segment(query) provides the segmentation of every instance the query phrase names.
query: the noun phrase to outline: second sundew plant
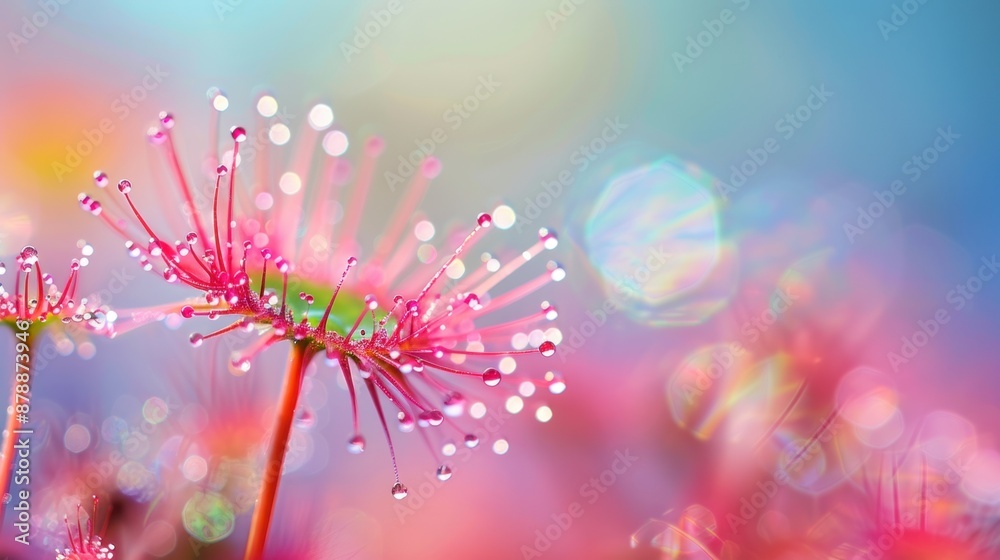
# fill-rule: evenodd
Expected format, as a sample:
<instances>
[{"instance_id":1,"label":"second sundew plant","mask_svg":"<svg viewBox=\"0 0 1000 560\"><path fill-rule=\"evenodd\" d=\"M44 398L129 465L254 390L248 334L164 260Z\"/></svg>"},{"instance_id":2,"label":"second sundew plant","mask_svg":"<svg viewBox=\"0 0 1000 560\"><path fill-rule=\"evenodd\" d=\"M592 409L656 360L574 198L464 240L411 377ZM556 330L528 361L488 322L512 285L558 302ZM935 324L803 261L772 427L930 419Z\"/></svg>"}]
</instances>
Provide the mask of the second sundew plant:
<instances>
[{"instance_id":1,"label":"second sundew plant","mask_svg":"<svg viewBox=\"0 0 1000 560\"><path fill-rule=\"evenodd\" d=\"M343 131L329 130L334 116L327 105L317 105L309 112L309 124L289 169L277 177L258 144L264 133L252 137L245 162L240 147L249 140L246 128L231 128L232 150L216 154L214 138L207 160L214 173L192 181L182 165L172 132L176 119L161 112L158 126L149 131L149 139L165 156L174 198L152 202L158 190L123 178L116 186L125 200L116 213L84 193L79 202L123 237L130 254L168 282L189 286L198 296L161 310L187 319L204 318L226 322L212 332L191 334L190 342L197 347L210 338L241 333L249 343L231 358L233 370L248 372L256 355L279 342L288 342L290 350L245 557L261 558L307 364L319 356L343 375L349 392L354 430L347 448L358 454L366 448L358 413L357 392L368 393L388 443L395 479L390 492L399 500L408 495L397 466L389 426L393 415L404 433L417 426L437 432L439 441L452 437L472 448L481 443L469 421L482 417L485 405L470 397L479 387L503 384L512 399L530 395L538 385L559 393L564 383L555 371L532 372L534 356L553 356L562 334L546 323L557 317L555 307L545 300L527 312L518 305L536 290L565 276L563 267L550 260L535 276L504 291L496 289L516 272L559 244L554 233L543 228L534 244L508 259L488 253L467 257L494 222L492 215L480 213L442 257L428 241L435 235L435 226L416 211L429 182L441 171L436 158L424 159L369 257L362 252L370 244L357 240L360 222L383 143L378 137L366 140L356 170L342 157L350 145ZM428 445L438 459L438 477L445 481L453 472L446 461L448 442L443 448ZM267 132L273 144L287 142L288 126L273 119ZM274 116L277 106L273 96L260 96L257 106L262 117ZM246 181L240 171L250 163L256 168L255 181ZM112 183L104 172L96 172L94 181L102 188ZM309 174L316 156L322 158L320 174ZM503 207L505 225L515 218L509 208ZM546 406L537 417L545 422L551 413ZM216 111L211 128L219 128Z\"/></svg>"},{"instance_id":2,"label":"second sundew plant","mask_svg":"<svg viewBox=\"0 0 1000 560\"><path fill-rule=\"evenodd\" d=\"M43 268L38 249L33 246L25 246L16 256L10 274L5 263L0 262L0 324L9 327L14 350L14 362L11 368L11 389L0 451L0 493L6 506L18 493L11 487L13 482L21 488L30 477L24 476L14 477L18 451L14 448L19 438L18 431L32 427L32 388L38 369L35 360L41 337L45 331L65 337L65 332L52 332L76 328L86 332L110 337L115 335L115 313L106 306L79 296L79 278L82 267L86 266L92 248L84 243L85 255L70 262L68 275L61 285ZM0 520L4 519L5 507L0 509ZM10 291L1 282L9 282Z\"/></svg>"}]
</instances>

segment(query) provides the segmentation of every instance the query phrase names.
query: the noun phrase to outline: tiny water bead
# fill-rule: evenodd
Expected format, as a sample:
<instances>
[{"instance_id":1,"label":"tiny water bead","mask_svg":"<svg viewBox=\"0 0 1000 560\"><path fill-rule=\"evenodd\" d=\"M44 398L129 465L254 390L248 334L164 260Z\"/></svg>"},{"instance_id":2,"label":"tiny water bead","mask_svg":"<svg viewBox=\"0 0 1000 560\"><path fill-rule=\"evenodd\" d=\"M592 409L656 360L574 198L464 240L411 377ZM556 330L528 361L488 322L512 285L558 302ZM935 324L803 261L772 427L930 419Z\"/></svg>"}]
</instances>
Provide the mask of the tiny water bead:
<instances>
[{"instance_id":1,"label":"tiny water bead","mask_svg":"<svg viewBox=\"0 0 1000 560\"><path fill-rule=\"evenodd\" d=\"M23 263L29 265L34 265L38 260L38 251L34 247L29 245L22 248L19 256Z\"/></svg>"},{"instance_id":2,"label":"tiny water bead","mask_svg":"<svg viewBox=\"0 0 1000 560\"><path fill-rule=\"evenodd\" d=\"M453 473L451 468L447 465L442 465L438 467L436 475L438 479L442 481L446 481L451 478Z\"/></svg>"},{"instance_id":3,"label":"tiny water bead","mask_svg":"<svg viewBox=\"0 0 1000 560\"><path fill-rule=\"evenodd\" d=\"M546 319L550 321L555 320L558 316L558 312L556 308L547 301L543 301L541 305L542 312Z\"/></svg>"},{"instance_id":4,"label":"tiny water bead","mask_svg":"<svg viewBox=\"0 0 1000 560\"><path fill-rule=\"evenodd\" d=\"M549 385L549 391L553 394L560 394L564 392L566 388L566 385L561 376L554 372L550 371L545 373L544 379Z\"/></svg>"},{"instance_id":5,"label":"tiny water bead","mask_svg":"<svg viewBox=\"0 0 1000 560\"><path fill-rule=\"evenodd\" d=\"M349 440L347 445L348 451L354 454L358 454L362 453L365 449L366 441L364 437L360 435L355 435Z\"/></svg>"},{"instance_id":6,"label":"tiny water bead","mask_svg":"<svg viewBox=\"0 0 1000 560\"><path fill-rule=\"evenodd\" d=\"M94 181L96 186L100 188L105 188L109 183L109 178L107 174L102 171L95 171L93 175Z\"/></svg>"},{"instance_id":7,"label":"tiny water bead","mask_svg":"<svg viewBox=\"0 0 1000 560\"><path fill-rule=\"evenodd\" d=\"M399 422L398 426L400 431L405 433L412 432L416 425L416 422L413 417L404 413L400 412L398 418L399 418Z\"/></svg>"},{"instance_id":8,"label":"tiny water bead","mask_svg":"<svg viewBox=\"0 0 1000 560\"><path fill-rule=\"evenodd\" d=\"M95 216L99 216L104 211L99 201L96 200L87 195L81 193L78 198L82 209L87 212Z\"/></svg>"},{"instance_id":9,"label":"tiny water bead","mask_svg":"<svg viewBox=\"0 0 1000 560\"><path fill-rule=\"evenodd\" d=\"M553 356L556 352L556 346L553 342L549 341L543 341L539 346L539 351L543 356L548 357Z\"/></svg>"},{"instance_id":10,"label":"tiny water bead","mask_svg":"<svg viewBox=\"0 0 1000 560\"><path fill-rule=\"evenodd\" d=\"M464 397L457 393L451 393L443 400L443 410L444 414L450 417L459 417L463 415L465 408L466 401Z\"/></svg>"},{"instance_id":11,"label":"tiny water bead","mask_svg":"<svg viewBox=\"0 0 1000 560\"><path fill-rule=\"evenodd\" d=\"M252 362L250 358L239 354L235 354L230 361L231 370L238 375L249 372L252 367Z\"/></svg>"},{"instance_id":12,"label":"tiny water bead","mask_svg":"<svg viewBox=\"0 0 1000 560\"><path fill-rule=\"evenodd\" d=\"M558 245L558 238L555 232L543 227L539 229L539 239L542 243L544 248L548 250L555 249Z\"/></svg>"},{"instance_id":13,"label":"tiny water bead","mask_svg":"<svg viewBox=\"0 0 1000 560\"><path fill-rule=\"evenodd\" d=\"M169 129L173 128L175 122L174 117L169 113L164 111L159 113L159 119L161 123L164 128Z\"/></svg>"},{"instance_id":14,"label":"tiny water bead","mask_svg":"<svg viewBox=\"0 0 1000 560\"><path fill-rule=\"evenodd\" d=\"M487 213L483 213L478 216L477 220L478 224L482 227L489 227L492 223L492 217Z\"/></svg>"},{"instance_id":15,"label":"tiny water bead","mask_svg":"<svg viewBox=\"0 0 1000 560\"><path fill-rule=\"evenodd\" d=\"M237 142L242 142L246 140L247 136L246 131L243 127L236 126L231 129L231 135L233 139Z\"/></svg>"},{"instance_id":16,"label":"tiny water bead","mask_svg":"<svg viewBox=\"0 0 1000 560\"><path fill-rule=\"evenodd\" d=\"M500 382L502 377L501 372L494 368L487 368L482 375L482 379L487 386L493 387L497 386Z\"/></svg>"},{"instance_id":17,"label":"tiny water bead","mask_svg":"<svg viewBox=\"0 0 1000 560\"><path fill-rule=\"evenodd\" d=\"M401 500L407 496L408 492L407 488L401 483L397 482L393 486L391 491L394 498Z\"/></svg>"},{"instance_id":18,"label":"tiny water bead","mask_svg":"<svg viewBox=\"0 0 1000 560\"><path fill-rule=\"evenodd\" d=\"M118 190L123 194L130 194L132 187L130 180L121 180L118 184Z\"/></svg>"},{"instance_id":19,"label":"tiny water bead","mask_svg":"<svg viewBox=\"0 0 1000 560\"><path fill-rule=\"evenodd\" d=\"M147 130L147 137L150 142L155 145L159 145L164 143L166 141L167 137L165 132L155 127L152 127Z\"/></svg>"}]
</instances>

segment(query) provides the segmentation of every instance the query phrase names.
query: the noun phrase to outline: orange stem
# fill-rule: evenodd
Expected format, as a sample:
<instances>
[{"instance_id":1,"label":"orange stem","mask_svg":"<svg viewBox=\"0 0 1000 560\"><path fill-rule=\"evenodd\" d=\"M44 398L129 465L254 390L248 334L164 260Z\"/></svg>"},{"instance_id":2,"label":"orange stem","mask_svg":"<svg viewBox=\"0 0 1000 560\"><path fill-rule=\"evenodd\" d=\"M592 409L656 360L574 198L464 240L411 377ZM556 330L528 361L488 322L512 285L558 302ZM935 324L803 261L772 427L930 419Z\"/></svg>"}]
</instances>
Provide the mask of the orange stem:
<instances>
[{"instance_id":1,"label":"orange stem","mask_svg":"<svg viewBox=\"0 0 1000 560\"><path fill-rule=\"evenodd\" d=\"M297 403L301 390L304 371L311 355L308 344L301 342L293 342L288 361L283 388L264 472L263 480L252 519L244 560L261 560L265 545L277 495L278 488Z\"/></svg>"}]
</instances>

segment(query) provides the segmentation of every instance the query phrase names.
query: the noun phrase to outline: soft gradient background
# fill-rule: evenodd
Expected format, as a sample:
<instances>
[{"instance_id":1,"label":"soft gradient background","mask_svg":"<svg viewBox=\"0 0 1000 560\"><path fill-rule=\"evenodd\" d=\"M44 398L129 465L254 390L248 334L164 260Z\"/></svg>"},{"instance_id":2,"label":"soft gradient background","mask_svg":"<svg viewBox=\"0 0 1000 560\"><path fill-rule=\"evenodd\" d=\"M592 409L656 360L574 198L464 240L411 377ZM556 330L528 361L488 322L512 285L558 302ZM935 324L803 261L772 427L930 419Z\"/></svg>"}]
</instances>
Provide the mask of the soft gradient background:
<instances>
[{"instance_id":1,"label":"soft gradient background","mask_svg":"<svg viewBox=\"0 0 1000 560\"><path fill-rule=\"evenodd\" d=\"M9 260L30 239L53 269L77 254L76 241L86 239L97 249L83 286L98 291L113 270L137 277L110 302L121 308L168 301L179 293L135 267L113 236L77 207L76 194L92 190L94 169L148 184L152 170L144 132L162 109L173 111L186 153L199 154L208 126L207 88L218 85L230 98L223 125L250 123L256 93L267 88L294 114L293 135L311 104L322 100L333 106L337 126L353 139L375 132L386 137L388 166L441 126L449 138L434 150L445 166L422 207L437 222L457 222L505 202L521 214L563 170L575 178L524 232L507 233L518 248L543 224L563 234L558 256L570 277L546 296L558 303L564 340L614 291L615 279L662 241L675 257L637 291L655 303L652 312L616 313L560 365L570 388L550 401L556 415L547 425L521 414L502 426L513 447L504 457L480 450L411 515L403 515L387 490L391 474L381 441L360 458L342 450L349 431L346 396L329 378L330 401L318 411L316 456L282 486L275 540L316 538L318 519L335 519L329 558L519 558L572 502L583 502L584 513L543 552L545 558L670 558L643 532L634 551L629 537L650 519L667 519L692 503L711 503L724 481L764 461L733 439L754 438L726 423L696 435L671 405L669 383L680 362L701 346L738 339L743 319L768 309L768 294L790 281L809 295L809 306L761 351L795 355L804 320L823 326L803 352L833 365L809 402L821 419L843 373L862 364L879 369L892 381L908 431L892 444L901 448L927 412L954 410L977 427L981 449L996 442L999 286L989 282L911 362L894 372L886 356L946 301L946 294L1000 248L997 226L998 40L995 2L929 0L886 37L878 22L893 17L893 1L810 3L714 0L703 2L510 1L483 3L401 0L402 9L360 52L345 56L344 48L387 2L93 2L48 0L59 9L33 34L22 29L45 2L15 1L0 5L0 159L0 253ZM182 400L166 379L197 363L186 348L187 325L175 331L154 325L113 341L97 340L95 357L64 356L40 372L35 390L63 417L101 418L155 395ZM609 180L669 156L687 162L724 181L771 137L780 148L725 201L714 187L691 199L648 182L591 217ZM771 411L797 386L794 358L770 389L737 379L709 407L724 415L748 399ZM843 228L898 178L909 187L865 233L850 240ZM581 497L581 487L627 451L639 459L592 505ZM950 126L959 139L913 183L902 167ZM443 116L488 77L501 84L456 131ZM416 435L397 438L411 489L433 470ZM626 125L619 138L584 171L572 154L599 136L608 118ZM812 88L826 88L832 95L787 139L775 123L808 101ZM398 196L381 179L375 183L364 232L374 236ZM701 53L679 66L676 56L726 8L735 16ZM170 558L193 557L182 527L127 538L138 551L143 538L176 543L156 549ZM285 356L277 347L247 377L277 395L275 368ZM151 67L164 75L144 99L125 112L115 101L139 85ZM66 157L105 118L113 127L76 166ZM810 501L770 505L789 519ZM245 516L228 542L238 549L247 528ZM706 235L689 239L691 221L709 225ZM974 492L963 497L989 509L991 501ZM663 319L680 307L685 320ZM122 548L122 558L148 557Z\"/></svg>"}]
</instances>

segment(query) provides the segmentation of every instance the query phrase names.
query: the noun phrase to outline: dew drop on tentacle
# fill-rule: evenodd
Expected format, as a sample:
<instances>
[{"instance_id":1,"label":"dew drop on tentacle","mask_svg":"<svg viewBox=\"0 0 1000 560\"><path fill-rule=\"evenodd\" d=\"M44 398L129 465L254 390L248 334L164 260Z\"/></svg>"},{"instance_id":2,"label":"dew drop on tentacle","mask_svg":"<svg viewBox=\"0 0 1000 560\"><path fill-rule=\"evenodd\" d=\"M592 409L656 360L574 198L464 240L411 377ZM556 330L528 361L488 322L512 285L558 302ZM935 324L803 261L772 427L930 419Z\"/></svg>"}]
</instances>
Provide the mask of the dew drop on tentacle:
<instances>
[{"instance_id":1,"label":"dew drop on tentacle","mask_svg":"<svg viewBox=\"0 0 1000 560\"><path fill-rule=\"evenodd\" d=\"M19 256L22 262L30 266L35 264L38 260L38 251L32 246L29 245L22 248Z\"/></svg>"},{"instance_id":2,"label":"dew drop on tentacle","mask_svg":"<svg viewBox=\"0 0 1000 560\"><path fill-rule=\"evenodd\" d=\"M100 202L83 193L81 193L78 197L81 207L84 211L88 212L95 216L102 214L102 207Z\"/></svg>"},{"instance_id":3,"label":"dew drop on tentacle","mask_svg":"<svg viewBox=\"0 0 1000 560\"><path fill-rule=\"evenodd\" d=\"M464 413L466 401L462 395L458 393L451 393L443 400L443 410L444 414L450 417L459 417Z\"/></svg>"},{"instance_id":4,"label":"dew drop on tentacle","mask_svg":"<svg viewBox=\"0 0 1000 560\"><path fill-rule=\"evenodd\" d=\"M407 496L408 492L407 488L401 483L397 482L392 488L392 496L398 500L401 500Z\"/></svg>"},{"instance_id":5,"label":"dew drop on tentacle","mask_svg":"<svg viewBox=\"0 0 1000 560\"><path fill-rule=\"evenodd\" d=\"M95 183L97 187L102 188L106 187L109 183L109 179L107 174L99 170L94 172L93 177Z\"/></svg>"},{"instance_id":6,"label":"dew drop on tentacle","mask_svg":"<svg viewBox=\"0 0 1000 560\"><path fill-rule=\"evenodd\" d=\"M399 430L405 433L413 431L416 423L412 416L408 414L403 412L398 413L399 426Z\"/></svg>"},{"instance_id":7,"label":"dew drop on tentacle","mask_svg":"<svg viewBox=\"0 0 1000 560\"><path fill-rule=\"evenodd\" d=\"M119 181L118 186L118 190L123 194L127 194L131 192L132 186L130 180L124 180Z\"/></svg>"},{"instance_id":8,"label":"dew drop on tentacle","mask_svg":"<svg viewBox=\"0 0 1000 560\"><path fill-rule=\"evenodd\" d=\"M421 413L419 419L422 426L438 426L442 424L444 420L444 415L439 411L433 410L427 412Z\"/></svg>"},{"instance_id":9,"label":"dew drop on tentacle","mask_svg":"<svg viewBox=\"0 0 1000 560\"><path fill-rule=\"evenodd\" d=\"M539 239L543 244L544 248L550 250L555 249L558 245L558 239L555 233L547 228L542 227L539 231Z\"/></svg>"},{"instance_id":10,"label":"dew drop on tentacle","mask_svg":"<svg viewBox=\"0 0 1000 560\"><path fill-rule=\"evenodd\" d=\"M553 342L546 340L540 344L538 348L540 353L545 357L549 357L553 356L556 352L556 346Z\"/></svg>"},{"instance_id":11,"label":"dew drop on tentacle","mask_svg":"<svg viewBox=\"0 0 1000 560\"><path fill-rule=\"evenodd\" d=\"M194 347L198 347L202 345L204 339L203 335L196 333L190 334L189 340L190 344Z\"/></svg>"},{"instance_id":12,"label":"dew drop on tentacle","mask_svg":"<svg viewBox=\"0 0 1000 560\"><path fill-rule=\"evenodd\" d=\"M362 453L365 449L366 442L363 436L359 435L355 435L349 440L347 445L348 451L354 454L358 454Z\"/></svg>"},{"instance_id":13,"label":"dew drop on tentacle","mask_svg":"<svg viewBox=\"0 0 1000 560\"><path fill-rule=\"evenodd\" d=\"M547 320L552 321L558 317L558 313L555 307L547 301L543 301L541 305L543 314Z\"/></svg>"},{"instance_id":14,"label":"dew drop on tentacle","mask_svg":"<svg viewBox=\"0 0 1000 560\"><path fill-rule=\"evenodd\" d=\"M564 268L558 263L554 261L550 261L547 265L547 269L550 273L551 279L556 282L562 281L566 276L566 272Z\"/></svg>"},{"instance_id":15,"label":"dew drop on tentacle","mask_svg":"<svg viewBox=\"0 0 1000 560\"><path fill-rule=\"evenodd\" d=\"M150 142L155 145L159 145L163 144L166 140L166 133L163 131L155 127L152 127L147 130L147 137Z\"/></svg>"},{"instance_id":16,"label":"dew drop on tentacle","mask_svg":"<svg viewBox=\"0 0 1000 560\"><path fill-rule=\"evenodd\" d=\"M492 217L487 213L481 213L477 219L478 224L482 227L489 227L492 223Z\"/></svg>"},{"instance_id":17,"label":"dew drop on tentacle","mask_svg":"<svg viewBox=\"0 0 1000 560\"><path fill-rule=\"evenodd\" d=\"M550 371L545 373L544 379L548 384L549 391L553 394L560 394L565 391L566 385L561 375L554 372Z\"/></svg>"},{"instance_id":18,"label":"dew drop on tentacle","mask_svg":"<svg viewBox=\"0 0 1000 560\"><path fill-rule=\"evenodd\" d=\"M225 176L227 175L229 170L228 170L227 166L223 165L219 165L216 169L216 172L218 176Z\"/></svg>"},{"instance_id":19,"label":"dew drop on tentacle","mask_svg":"<svg viewBox=\"0 0 1000 560\"><path fill-rule=\"evenodd\" d=\"M450 466L446 465L440 465L437 470L437 478L442 481L446 481L450 479L452 475L452 470Z\"/></svg>"},{"instance_id":20,"label":"dew drop on tentacle","mask_svg":"<svg viewBox=\"0 0 1000 560\"><path fill-rule=\"evenodd\" d=\"M236 354L231 358L230 364L234 371L237 371L242 373L246 373L250 371L252 363L249 358L238 354Z\"/></svg>"},{"instance_id":21,"label":"dew drop on tentacle","mask_svg":"<svg viewBox=\"0 0 1000 560\"><path fill-rule=\"evenodd\" d=\"M233 139L237 142L241 142L245 141L247 137L245 129L242 127L236 126L231 129L231 134Z\"/></svg>"},{"instance_id":22,"label":"dew drop on tentacle","mask_svg":"<svg viewBox=\"0 0 1000 560\"><path fill-rule=\"evenodd\" d=\"M492 387L496 386L500 383L501 379L501 373L497 369L493 368L487 368L482 375L482 379L486 385Z\"/></svg>"},{"instance_id":23,"label":"dew drop on tentacle","mask_svg":"<svg viewBox=\"0 0 1000 560\"><path fill-rule=\"evenodd\" d=\"M169 129L173 128L175 121L173 115L165 111L159 112L159 119L161 123L164 128Z\"/></svg>"},{"instance_id":24,"label":"dew drop on tentacle","mask_svg":"<svg viewBox=\"0 0 1000 560\"><path fill-rule=\"evenodd\" d=\"M225 111L229 107L229 102L227 97L220 88L212 86L206 93L207 97L214 109L219 112Z\"/></svg>"},{"instance_id":25,"label":"dew drop on tentacle","mask_svg":"<svg viewBox=\"0 0 1000 560\"><path fill-rule=\"evenodd\" d=\"M467 434L464 439L464 443L467 448L474 448L478 446L480 441L477 435L471 434Z\"/></svg>"}]
</instances>

